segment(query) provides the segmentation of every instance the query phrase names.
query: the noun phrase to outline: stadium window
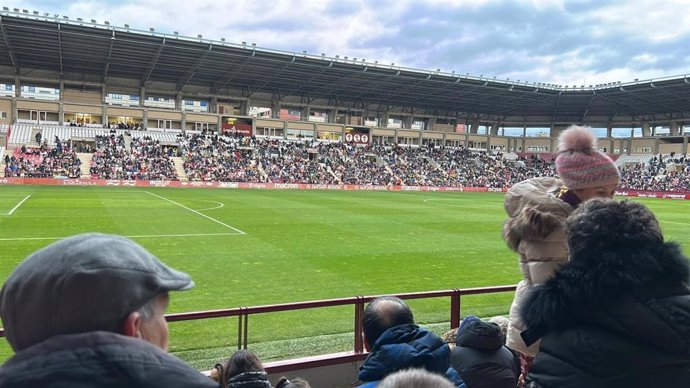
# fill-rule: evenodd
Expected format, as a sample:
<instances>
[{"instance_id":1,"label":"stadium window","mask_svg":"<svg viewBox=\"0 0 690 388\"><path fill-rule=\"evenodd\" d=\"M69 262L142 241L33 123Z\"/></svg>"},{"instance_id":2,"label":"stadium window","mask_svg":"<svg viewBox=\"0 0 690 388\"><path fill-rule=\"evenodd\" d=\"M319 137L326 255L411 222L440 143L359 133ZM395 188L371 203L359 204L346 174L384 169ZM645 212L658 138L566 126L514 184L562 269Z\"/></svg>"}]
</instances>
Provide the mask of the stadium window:
<instances>
[{"instance_id":1,"label":"stadium window","mask_svg":"<svg viewBox=\"0 0 690 388\"><path fill-rule=\"evenodd\" d=\"M130 100L134 101L138 101L139 100L139 96L135 95L130 95Z\"/></svg>"},{"instance_id":2,"label":"stadium window","mask_svg":"<svg viewBox=\"0 0 690 388\"><path fill-rule=\"evenodd\" d=\"M207 102L205 101L200 101L200 106L205 107L207 106Z\"/></svg>"},{"instance_id":3,"label":"stadium window","mask_svg":"<svg viewBox=\"0 0 690 388\"><path fill-rule=\"evenodd\" d=\"M10 91L12 91L14 89L14 85L9 84L5 84L5 90Z\"/></svg>"},{"instance_id":4,"label":"stadium window","mask_svg":"<svg viewBox=\"0 0 690 388\"><path fill-rule=\"evenodd\" d=\"M36 90L35 86L29 86L28 88L28 92L35 93Z\"/></svg>"},{"instance_id":5,"label":"stadium window","mask_svg":"<svg viewBox=\"0 0 690 388\"><path fill-rule=\"evenodd\" d=\"M192 106L194 105L194 101L189 100L185 100L184 103L187 106Z\"/></svg>"},{"instance_id":6,"label":"stadium window","mask_svg":"<svg viewBox=\"0 0 690 388\"><path fill-rule=\"evenodd\" d=\"M8 117L7 112L3 112L5 111L1 112L0 113L0 118L5 119L9 118Z\"/></svg>"}]
</instances>

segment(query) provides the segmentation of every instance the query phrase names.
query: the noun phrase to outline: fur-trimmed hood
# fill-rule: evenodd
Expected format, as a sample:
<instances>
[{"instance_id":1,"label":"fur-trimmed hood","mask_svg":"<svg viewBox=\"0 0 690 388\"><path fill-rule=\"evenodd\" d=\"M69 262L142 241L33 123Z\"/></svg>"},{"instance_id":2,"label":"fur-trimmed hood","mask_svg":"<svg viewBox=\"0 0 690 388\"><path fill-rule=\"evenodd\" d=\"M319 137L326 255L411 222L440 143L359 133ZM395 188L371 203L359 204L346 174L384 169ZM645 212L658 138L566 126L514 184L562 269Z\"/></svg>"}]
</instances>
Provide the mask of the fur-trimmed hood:
<instances>
[{"instance_id":1,"label":"fur-trimmed hood","mask_svg":"<svg viewBox=\"0 0 690 388\"><path fill-rule=\"evenodd\" d=\"M597 320L614 310L623 308L636 309L630 316L632 322L618 322L611 325L620 325L622 330L646 337L656 337L655 342L664 334L640 327L649 324L657 328L658 323L665 322L675 331L667 338L666 345L675 348L688 345L690 333L690 271L688 261L677 243L661 243L650 247L630 246L618 246L614 249L598 252L589 252L590 256L585 259L572 258L554 277L543 284L535 287L528 293L519 313L529 329L522 334L526 342L538 339L548 331L572 326L577 322ZM674 301L663 305L658 300L680 296ZM679 329L686 334L685 338L673 338Z\"/></svg>"},{"instance_id":2,"label":"fur-trimmed hood","mask_svg":"<svg viewBox=\"0 0 690 388\"><path fill-rule=\"evenodd\" d=\"M521 240L526 239L530 240L543 239L552 232L562 227L564 221L574 208L555 196L562 187L562 182L555 178L547 177L545 178L534 178L523 181L512 187L506 194L504 205L506 212L510 218L505 223L503 227L503 236L510 248L516 251Z\"/></svg>"}]
</instances>

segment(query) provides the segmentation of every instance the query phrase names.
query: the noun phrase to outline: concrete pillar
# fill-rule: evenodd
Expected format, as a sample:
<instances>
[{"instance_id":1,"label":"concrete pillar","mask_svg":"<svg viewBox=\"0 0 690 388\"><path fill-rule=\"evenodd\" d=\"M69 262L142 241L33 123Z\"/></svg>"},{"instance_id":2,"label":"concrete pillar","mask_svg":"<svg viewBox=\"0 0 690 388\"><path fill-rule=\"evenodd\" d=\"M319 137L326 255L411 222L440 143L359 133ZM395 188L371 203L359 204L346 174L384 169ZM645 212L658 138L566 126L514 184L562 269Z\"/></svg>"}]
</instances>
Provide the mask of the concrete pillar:
<instances>
[{"instance_id":1,"label":"concrete pillar","mask_svg":"<svg viewBox=\"0 0 690 388\"><path fill-rule=\"evenodd\" d=\"M106 90L105 83L101 88L101 95L102 113L102 117L101 121L103 126L108 126L108 117L107 113L106 94L107 96Z\"/></svg>"},{"instance_id":2,"label":"concrete pillar","mask_svg":"<svg viewBox=\"0 0 690 388\"><path fill-rule=\"evenodd\" d=\"M176 92L175 97L175 110L179 110L178 111L182 109L182 93L180 92Z\"/></svg>"},{"instance_id":3,"label":"concrete pillar","mask_svg":"<svg viewBox=\"0 0 690 388\"><path fill-rule=\"evenodd\" d=\"M181 123L181 129L183 132L186 131L186 118L187 112L185 111L182 112Z\"/></svg>"},{"instance_id":4,"label":"concrete pillar","mask_svg":"<svg viewBox=\"0 0 690 388\"><path fill-rule=\"evenodd\" d=\"M18 76L15 76L14 82L15 88L15 98L20 98L21 96L21 84L20 80Z\"/></svg>"},{"instance_id":5,"label":"concrete pillar","mask_svg":"<svg viewBox=\"0 0 690 388\"><path fill-rule=\"evenodd\" d=\"M379 115L379 127L386 127L388 126L389 112L386 111ZM397 143L398 134L397 136L397 128L396 130L396 135L395 137Z\"/></svg>"},{"instance_id":6,"label":"concrete pillar","mask_svg":"<svg viewBox=\"0 0 690 388\"><path fill-rule=\"evenodd\" d=\"M218 100L217 96L212 96L209 101L209 113L218 113Z\"/></svg>"},{"instance_id":7,"label":"concrete pillar","mask_svg":"<svg viewBox=\"0 0 690 388\"><path fill-rule=\"evenodd\" d=\"M471 121L468 131L468 133L473 134L474 134L478 133L479 121L476 119L475 119Z\"/></svg>"},{"instance_id":8,"label":"concrete pillar","mask_svg":"<svg viewBox=\"0 0 690 388\"><path fill-rule=\"evenodd\" d=\"M610 121L607 123L607 127L606 136L608 138L612 138L613 125L612 121Z\"/></svg>"},{"instance_id":9,"label":"concrete pillar","mask_svg":"<svg viewBox=\"0 0 690 388\"><path fill-rule=\"evenodd\" d=\"M146 94L146 89L145 87L141 87L139 90L139 105L140 107L144 107L145 106Z\"/></svg>"},{"instance_id":10,"label":"concrete pillar","mask_svg":"<svg viewBox=\"0 0 690 388\"><path fill-rule=\"evenodd\" d=\"M651 128L650 127L649 123L643 123L641 124L642 132L642 136L644 137L648 137L652 136Z\"/></svg>"},{"instance_id":11,"label":"concrete pillar","mask_svg":"<svg viewBox=\"0 0 690 388\"><path fill-rule=\"evenodd\" d=\"M271 101L272 118L278 119L280 117L281 101L275 98Z\"/></svg>"},{"instance_id":12,"label":"concrete pillar","mask_svg":"<svg viewBox=\"0 0 690 388\"><path fill-rule=\"evenodd\" d=\"M492 123L489 129L488 134L491 136L497 136L499 130L500 124L496 122L495 122L493 123Z\"/></svg>"},{"instance_id":13,"label":"concrete pillar","mask_svg":"<svg viewBox=\"0 0 690 388\"><path fill-rule=\"evenodd\" d=\"M675 121L671 121L669 124L670 131L670 135L672 136L676 136L681 135L680 131L680 127L679 123Z\"/></svg>"},{"instance_id":14,"label":"concrete pillar","mask_svg":"<svg viewBox=\"0 0 690 388\"><path fill-rule=\"evenodd\" d=\"M435 116L427 119L426 125L426 129L430 131L433 131L434 129L436 118ZM445 144L445 134L444 137L444 143L442 144Z\"/></svg>"},{"instance_id":15,"label":"concrete pillar","mask_svg":"<svg viewBox=\"0 0 690 388\"><path fill-rule=\"evenodd\" d=\"M310 116L311 111L311 107L308 105L302 108L302 120L304 121L308 121Z\"/></svg>"},{"instance_id":16,"label":"concrete pillar","mask_svg":"<svg viewBox=\"0 0 690 388\"><path fill-rule=\"evenodd\" d=\"M144 129L148 128L148 109L144 109L143 113L142 124L142 125Z\"/></svg>"}]
</instances>

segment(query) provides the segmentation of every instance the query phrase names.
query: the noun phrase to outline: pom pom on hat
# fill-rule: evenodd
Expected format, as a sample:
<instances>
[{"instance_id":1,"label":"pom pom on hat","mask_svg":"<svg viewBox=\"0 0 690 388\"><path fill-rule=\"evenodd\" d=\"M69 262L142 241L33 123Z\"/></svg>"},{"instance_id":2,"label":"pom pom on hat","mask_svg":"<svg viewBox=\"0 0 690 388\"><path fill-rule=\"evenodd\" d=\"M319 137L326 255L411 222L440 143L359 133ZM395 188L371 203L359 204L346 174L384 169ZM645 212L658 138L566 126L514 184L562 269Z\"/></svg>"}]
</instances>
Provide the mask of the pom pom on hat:
<instances>
[{"instance_id":1,"label":"pom pom on hat","mask_svg":"<svg viewBox=\"0 0 690 388\"><path fill-rule=\"evenodd\" d=\"M596 139L593 133L588 128L579 126L572 126L563 132L559 138L558 152L571 151L584 152L596 149Z\"/></svg>"},{"instance_id":2,"label":"pom pom on hat","mask_svg":"<svg viewBox=\"0 0 690 388\"><path fill-rule=\"evenodd\" d=\"M556 159L556 170L567 187L572 190L586 188L611 185L618 185L620 178L620 174L612 159L596 149L596 138L589 127L571 125L559 136L559 154Z\"/></svg>"}]
</instances>

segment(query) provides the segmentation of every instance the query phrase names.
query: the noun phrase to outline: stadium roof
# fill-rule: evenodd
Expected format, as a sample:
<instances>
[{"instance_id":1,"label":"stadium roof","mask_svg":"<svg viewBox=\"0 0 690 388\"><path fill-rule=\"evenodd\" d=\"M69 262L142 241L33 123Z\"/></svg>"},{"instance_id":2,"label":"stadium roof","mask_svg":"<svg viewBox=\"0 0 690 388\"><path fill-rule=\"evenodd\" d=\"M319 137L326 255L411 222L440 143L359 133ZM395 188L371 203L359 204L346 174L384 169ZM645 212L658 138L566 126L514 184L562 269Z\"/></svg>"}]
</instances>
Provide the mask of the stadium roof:
<instances>
[{"instance_id":1,"label":"stadium roof","mask_svg":"<svg viewBox=\"0 0 690 388\"><path fill-rule=\"evenodd\" d=\"M296 98L305 103L326 100L335 103L384 111L397 107L423 113L449 116L490 118L516 121L519 117L529 123L539 119L552 122L625 121L662 121L690 119L690 77L684 76L624 83L617 82L600 85L560 85L520 82L442 72L406 68L353 58L330 57L265 49L246 44L237 44L132 29L47 15L24 14L5 10L0 13L0 65L7 76L22 75L36 69L52 71L62 74L82 74L97 77L105 82L110 76L137 80L144 86L151 82L173 83L179 91L188 86L206 87L211 94L227 94L227 90L236 90L249 99L258 94L270 94L285 98Z\"/></svg>"}]
</instances>

